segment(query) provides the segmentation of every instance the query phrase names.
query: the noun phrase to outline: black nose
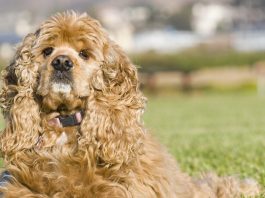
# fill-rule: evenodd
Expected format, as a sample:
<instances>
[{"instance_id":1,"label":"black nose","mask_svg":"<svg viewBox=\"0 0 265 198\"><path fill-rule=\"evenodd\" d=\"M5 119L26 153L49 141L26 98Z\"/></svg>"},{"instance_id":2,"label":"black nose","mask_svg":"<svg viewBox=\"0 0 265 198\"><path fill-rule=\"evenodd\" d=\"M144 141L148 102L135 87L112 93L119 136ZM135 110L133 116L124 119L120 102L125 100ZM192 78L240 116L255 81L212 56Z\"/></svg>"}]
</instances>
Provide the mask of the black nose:
<instances>
[{"instance_id":1,"label":"black nose","mask_svg":"<svg viewBox=\"0 0 265 198\"><path fill-rule=\"evenodd\" d=\"M72 61L68 56L64 55L60 55L55 58L54 59L51 64L54 68L56 70L62 71L66 71L70 70L73 66L73 62Z\"/></svg>"}]
</instances>

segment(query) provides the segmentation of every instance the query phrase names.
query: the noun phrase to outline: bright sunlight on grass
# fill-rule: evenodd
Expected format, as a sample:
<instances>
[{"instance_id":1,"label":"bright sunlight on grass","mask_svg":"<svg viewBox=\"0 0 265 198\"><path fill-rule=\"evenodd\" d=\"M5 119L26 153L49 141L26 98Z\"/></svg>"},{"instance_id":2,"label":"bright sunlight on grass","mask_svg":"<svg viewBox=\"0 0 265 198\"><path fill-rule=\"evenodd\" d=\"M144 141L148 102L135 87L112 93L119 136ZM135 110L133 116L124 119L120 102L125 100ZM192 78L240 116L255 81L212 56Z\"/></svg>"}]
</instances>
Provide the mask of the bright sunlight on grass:
<instances>
[{"instance_id":1,"label":"bright sunlight on grass","mask_svg":"<svg viewBox=\"0 0 265 198\"><path fill-rule=\"evenodd\" d=\"M170 152L175 156L183 170L188 172L192 175L197 175L201 172L206 171L213 171L221 175L235 175L254 178L264 186L265 184L265 170L264 166L265 154L265 98L258 97L255 93L233 93L217 94L210 93L201 95L191 95L187 96L179 95L156 96L150 97L144 118L145 124L163 144L167 146Z\"/></svg>"}]
</instances>

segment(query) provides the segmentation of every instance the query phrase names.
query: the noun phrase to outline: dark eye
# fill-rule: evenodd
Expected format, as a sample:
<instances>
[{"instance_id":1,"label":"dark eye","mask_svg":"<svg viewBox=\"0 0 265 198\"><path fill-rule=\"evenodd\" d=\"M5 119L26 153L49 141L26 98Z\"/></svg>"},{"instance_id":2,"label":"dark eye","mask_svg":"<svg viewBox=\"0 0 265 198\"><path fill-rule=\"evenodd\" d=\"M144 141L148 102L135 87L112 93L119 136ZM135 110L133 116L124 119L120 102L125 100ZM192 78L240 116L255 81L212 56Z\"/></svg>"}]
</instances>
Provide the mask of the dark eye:
<instances>
[{"instance_id":1,"label":"dark eye","mask_svg":"<svg viewBox=\"0 0 265 198\"><path fill-rule=\"evenodd\" d=\"M82 50L79 52L79 56L85 60L86 60L90 57L89 56L88 50Z\"/></svg>"},{"instance_id":2,"label":"dark eye","mask_svg":"<svg viewBox=\"0 0 265 198\"><path fill-rule=\"evenodd\" d=\"M45 57L46 57L52 54L53 50L53 48L52 47L49 47L45 48L42 52L44 56Z\"/></svg>"}]
</instances>

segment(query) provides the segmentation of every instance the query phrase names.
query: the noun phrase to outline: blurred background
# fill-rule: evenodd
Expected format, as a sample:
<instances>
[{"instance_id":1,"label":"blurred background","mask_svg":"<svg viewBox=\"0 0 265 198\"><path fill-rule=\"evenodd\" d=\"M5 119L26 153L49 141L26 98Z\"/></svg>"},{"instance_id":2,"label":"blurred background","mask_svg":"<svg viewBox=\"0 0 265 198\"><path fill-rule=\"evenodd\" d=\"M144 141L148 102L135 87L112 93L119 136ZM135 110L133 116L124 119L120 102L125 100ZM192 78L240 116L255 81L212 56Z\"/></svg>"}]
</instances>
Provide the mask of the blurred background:
<instances>
[{"instance_id":1,"label":"blurred background","mask_svg":"<svg viewBox=\"0 0 265 198\"><path fill-rule=\"evenodd\" d=\"M14 53L15 46L28 32L35 31L39 24L49 16L59 11L74 10L81 12L87 12L102 23L114 40L120 44L139 68L140 74L141 87L149 99L144 119L147 127L170 151L180 163L181 168L193 175L206 171L213 171L222 175L233 174L256 178L261 184L265 186L265 171L263 164L265 157L265 108L265 0L259 0L108 0L42 0L38 1L32 0L0 0L0 67L6 66Z\"/></svg>"},{"instance_id":2,"label":"blurred background","mask_svg":"<svg viewBox=\"0 0 265 198\"><path fill-rule=\"evenodd\" d=\"M226 89L248 87L256 88L259 95L265 95L265 63L264 59L265 41L265 1L261 0L120 0L116 1L94 0L51 0L41 1L27 0L23 1L15 0L6 1L0 0L1 5L0 12L0 57L3 63L7 62L14 53L14 44L18 43L27 33L35 30L41 22L49 16L57 12L71 9L81 12L87 12L93 17L97 18L109 32L112 38L118 42L131 56L135 64L140 66L142 86L153 93L169 89L187 91L194 89L202 89L217 88Z\"/></svg>"}]
</instances>

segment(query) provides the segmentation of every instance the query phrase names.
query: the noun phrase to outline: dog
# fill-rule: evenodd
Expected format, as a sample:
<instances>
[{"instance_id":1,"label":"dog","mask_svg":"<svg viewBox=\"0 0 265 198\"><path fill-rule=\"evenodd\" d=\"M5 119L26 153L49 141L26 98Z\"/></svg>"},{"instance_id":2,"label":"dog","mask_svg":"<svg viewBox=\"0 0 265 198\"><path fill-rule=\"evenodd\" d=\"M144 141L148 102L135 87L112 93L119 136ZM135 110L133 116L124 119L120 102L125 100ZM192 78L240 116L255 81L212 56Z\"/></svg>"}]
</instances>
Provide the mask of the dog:
<instances>
[{"instance_id":1,"label":"dog","mask_svg":"<svg viewBox=\"0 0 265 198\"><path fill-rule=\"evenodd\" d=\"M9 175L8 180L1 188L2 195L7 198L18 197L30 197L43 198L50 197L63 198L67 197L130 198L233 198L243 196L256 196L259 192L259 187L257 183L250 180L239 180L233 177L218 177L211 173L196 180L181 171L173 158L150 134L144 127L141 117L145 109L146 99L139 89L139 82L136 69L122 49L113 41L109 37L98 21L85 14L80 14L70 11L55 15L40 25L36 32L28 34L18 48L11 64L4 69L2 73L3 84L0 96L0 102L6 122L6 126L0 137L0 147L6 170Z\"/></svg>"}]
</instances>

